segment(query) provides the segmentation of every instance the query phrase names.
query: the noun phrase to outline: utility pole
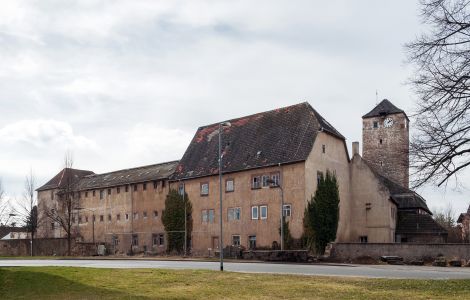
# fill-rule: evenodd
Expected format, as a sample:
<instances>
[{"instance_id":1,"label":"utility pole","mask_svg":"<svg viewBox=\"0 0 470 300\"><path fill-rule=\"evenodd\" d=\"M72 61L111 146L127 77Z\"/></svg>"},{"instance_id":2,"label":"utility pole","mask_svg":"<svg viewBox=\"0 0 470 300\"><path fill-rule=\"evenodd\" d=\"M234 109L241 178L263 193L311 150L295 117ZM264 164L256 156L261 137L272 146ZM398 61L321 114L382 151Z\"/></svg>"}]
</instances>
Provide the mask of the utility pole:
<instances>
[{"instance_id":1,"label":"utility pole","mask_svg":"<svg viewBox=\"0 0 470 300\"><path fill-rule=\"evenodd\" d=\"M223 160L222 151L222 133L223 127L229 127L231 126L230 122L219 123L218 134L218 152L219 174L219 211L220 233L219 241L220 263L220 271L223 271L223 218L222 195L223 190L222 185L222 165L223 167L222 158Z\"/></svg>"}]
</instances>

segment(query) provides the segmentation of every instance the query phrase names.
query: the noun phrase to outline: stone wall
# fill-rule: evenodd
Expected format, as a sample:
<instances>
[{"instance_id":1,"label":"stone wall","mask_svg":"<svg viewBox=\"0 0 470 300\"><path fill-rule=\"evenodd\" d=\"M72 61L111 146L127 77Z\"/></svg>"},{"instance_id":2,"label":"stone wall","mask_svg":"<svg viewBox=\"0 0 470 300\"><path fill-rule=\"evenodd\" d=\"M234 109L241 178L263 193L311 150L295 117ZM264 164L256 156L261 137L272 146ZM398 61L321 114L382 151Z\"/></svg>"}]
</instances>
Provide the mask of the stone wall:
<instances>
[{"instance_id":1,"label":"stone wall","mask_svg":"<svg viewBox=\"0 0 470 300\"><path fill-rule=\"evenodd\" d=\"M62 238L54 239L56 238L36 239L34 241L33 252L35 256L67 256L67 239ZM17 239L15 240L0 240L0 256L30 256L30 239ZM90 256L95 254L95 247L93 244L85 243L76 243L72 240L72 255L77 256Z\"/></svg>"},{"instance_id":2,"label":"stone wall","mask_svg":"<svg viewBox=\"0 0 470 300\"><path fill-rule=\"evenodd\" d=\"M439 255L443 255L449 259L470 259L470 244L434 244L388 243L335 243L332 248L330 258L341 261L352 261L360 257L369 256L375 259L379 259L382 256L400 256L406 261L428 258L434 258Z\"/></svg>"}]
</instances>

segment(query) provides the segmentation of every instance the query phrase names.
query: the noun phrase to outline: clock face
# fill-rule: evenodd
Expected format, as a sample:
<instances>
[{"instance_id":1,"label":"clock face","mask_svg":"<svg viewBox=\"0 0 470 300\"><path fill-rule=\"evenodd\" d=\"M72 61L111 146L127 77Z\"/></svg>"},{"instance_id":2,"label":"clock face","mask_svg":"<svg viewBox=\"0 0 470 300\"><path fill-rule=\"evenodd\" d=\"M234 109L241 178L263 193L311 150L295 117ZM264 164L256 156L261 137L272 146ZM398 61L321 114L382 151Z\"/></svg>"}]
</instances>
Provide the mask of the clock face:
<instances>
[{"instance_id":1,"label":"clock face","mask_svg":"<svg viewBox=\"0 0 470 300\"><path fill-rule=\"evenodd\" d=\"M392 126L393 124L393 119L391 118L387 118L383 121L385 122L383 123L385 128L388 128Z\"/></svg>"}]
</instances>

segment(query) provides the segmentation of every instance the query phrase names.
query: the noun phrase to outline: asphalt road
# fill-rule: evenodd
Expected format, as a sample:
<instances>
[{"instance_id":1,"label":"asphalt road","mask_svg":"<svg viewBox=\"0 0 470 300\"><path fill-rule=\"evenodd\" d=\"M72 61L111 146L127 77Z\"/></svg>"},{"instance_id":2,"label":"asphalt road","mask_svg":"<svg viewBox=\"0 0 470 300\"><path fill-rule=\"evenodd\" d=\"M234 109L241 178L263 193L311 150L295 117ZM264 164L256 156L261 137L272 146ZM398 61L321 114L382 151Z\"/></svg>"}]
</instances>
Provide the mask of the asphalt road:
<instances>
[{"instance_id":1,"label":"asphalt road","mask_svg":"<svg viewBox=\"0 0 470 300\"><path fill-rule=\"evenodd\" d=\"M470 268L443 268L433 267L411 266L373 265L337 265L315 264L282 264L245 262L241 263L226 262L223 267L227 271L235 272L289 274L304 275L333 276L381 278L422 279L470 279ZM218 262L150 260L70 260L66 259L62 260L20 260L0 259L0 267L33 266L85 267L96 268L150 268L173 269L192 269L219 270L219 264Z\"/></svg>"}]
</instances>

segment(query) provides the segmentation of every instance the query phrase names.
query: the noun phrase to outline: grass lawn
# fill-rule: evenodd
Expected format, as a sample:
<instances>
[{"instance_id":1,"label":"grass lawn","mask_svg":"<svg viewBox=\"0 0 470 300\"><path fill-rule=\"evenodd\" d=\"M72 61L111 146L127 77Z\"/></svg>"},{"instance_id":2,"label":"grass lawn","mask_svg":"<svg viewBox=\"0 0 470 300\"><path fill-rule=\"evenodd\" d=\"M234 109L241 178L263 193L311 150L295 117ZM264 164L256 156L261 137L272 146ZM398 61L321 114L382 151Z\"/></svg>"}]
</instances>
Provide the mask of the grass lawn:
<instances>
[{"instance_id":1,"label":"grass lawn","mask_svg":"<svg viewBox=\"0 0 470 300\"><path fill-rule=\"evenodd\" d=\"M0 268L0 299L161 299L250 299L254 298L269 299L411 299L470 299L470 280L433 281L429 280L395 280L321 277L254 274L208 271L145 269L102 269L59 267L15 267L13 268Z\"/></svg>"}]
</instances>

